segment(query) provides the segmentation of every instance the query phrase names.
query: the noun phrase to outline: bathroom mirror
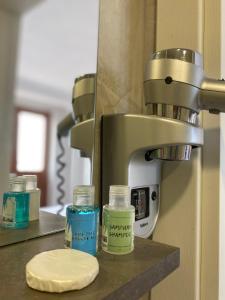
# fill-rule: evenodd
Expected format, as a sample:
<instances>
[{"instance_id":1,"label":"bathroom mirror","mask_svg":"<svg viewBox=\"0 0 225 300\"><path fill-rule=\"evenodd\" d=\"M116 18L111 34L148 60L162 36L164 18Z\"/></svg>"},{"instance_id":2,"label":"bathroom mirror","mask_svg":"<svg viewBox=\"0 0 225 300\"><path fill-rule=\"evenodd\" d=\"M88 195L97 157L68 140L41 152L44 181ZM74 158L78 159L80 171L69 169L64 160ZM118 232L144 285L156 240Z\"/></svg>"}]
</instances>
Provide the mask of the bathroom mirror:
<instances>
[{"instance_id":1,"label":"bathroom mirror","mask_svg":"<svg viewBox=\"0 0 225 300\"><path fill-rule=\"evenodd\" d=\"M14 33L13 40L8 46L17 45L15 56L15 85L13 93L13 115L9 117L11 121L9 128L13 132L11 136L4 134L4 128L0 127L0 136L7 139L9 150L11 147L10 162L10 172L17 175L30 174L37 174L38 186L41 190L41 207L40 220L31 222L27 229L19 230L11 230L0 227L0 246L2 246L59 231L64 229L65 206L72 202L72 193L74 185L91 183L91 164L90 160L91 154L87 157L81 150L70 148L70 132L61 138L60 145L57 139L57 126L66 115L73 112L72 104L74 79L88 73L96 73L97 65L98 26L99 0L40 0L23 12L13 7L18 1L10 1L10 5L3 1L4 5L0 3L0 10L6 15L16 15L17 29ZM7 54L0 50L0 60L4 60ZM0 102L0 110L7 104ZM0 211L2 212L2 199L0 200ZM63 210L59 202L65 204ZM9 26L9 21L2 25ZM0 39L4 38L0 32ZM60 215L56 215L60 208Z\"/></svg>"}]
</instances>

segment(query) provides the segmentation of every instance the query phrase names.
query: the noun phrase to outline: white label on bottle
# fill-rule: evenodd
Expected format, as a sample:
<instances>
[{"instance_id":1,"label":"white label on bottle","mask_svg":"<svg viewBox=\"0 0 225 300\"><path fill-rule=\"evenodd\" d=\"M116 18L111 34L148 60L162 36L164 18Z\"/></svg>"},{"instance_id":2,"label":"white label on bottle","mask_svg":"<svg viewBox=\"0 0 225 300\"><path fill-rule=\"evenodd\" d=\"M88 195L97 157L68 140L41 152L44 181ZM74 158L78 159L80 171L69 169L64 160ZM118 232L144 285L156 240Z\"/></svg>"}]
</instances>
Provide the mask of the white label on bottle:
<instances>
[{"instance_id":1,"label":"white label on bottle","mask_svg":"<svg viewBox=\"0 0 225 300\"><path fill-rule=\"evenodd\" d=\"M72 233L71 224L69 224L66 220L65 233L65 247L67 248L71 248L72 246Z\"/></svg>"},{"instance_id":2,"label":"white label on bottle","mask_svg":"<svg viewBox=\"0 0 225 300\"><path fill-rule=\"evenodd\" d=\"M16 199L14 197L10 197L6 199L3 204L3 221L11 223L11 222L15 222L16 208Z\"/></svg>"},{"instance_id":3,"label":"white label on bottle","mask_svg":"<svg viewBox=\"0 0 225 300\"><path fill-rule=\"evenodd\" d=\"M29 207L29 220L31 221L38 220L39 218L40 199L40 191L41 190L37 189L33 191L29 191L30 198Z\"/></svg>"}]
</instances>

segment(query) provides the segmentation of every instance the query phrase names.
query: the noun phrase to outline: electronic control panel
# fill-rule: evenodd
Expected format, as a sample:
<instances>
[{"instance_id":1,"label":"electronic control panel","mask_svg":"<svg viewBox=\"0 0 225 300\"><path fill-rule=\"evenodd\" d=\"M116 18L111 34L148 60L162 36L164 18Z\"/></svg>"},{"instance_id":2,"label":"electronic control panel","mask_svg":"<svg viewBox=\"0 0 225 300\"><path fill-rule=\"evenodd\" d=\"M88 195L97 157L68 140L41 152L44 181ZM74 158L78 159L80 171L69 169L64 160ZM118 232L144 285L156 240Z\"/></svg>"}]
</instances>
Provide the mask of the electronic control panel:
<instances>
[{"instance_id":1,"label":"electronic control panel","mask_svg":"<svg viewBox=\"0 0 225 300\"><path fill-rule=\"evenodd\" d=\"M135 208L135 220L134 229L135 235L143 237L148 237L152 232L155 226L157 220L159 208L159 185L158 184L154 185L146 186L132 188L131 193L131 203Z\"/></svg>"},{"instance_id":2,"label":"electronic control panel","mask_svg":"<svg viewBox=\"0 0 225 300\"><path fill-rule=\"evenodd\" d=\"M152 234L157 222L158 217L159 213L160 199L160 190L161 168L161 161L157 160L146 160L146 151L143 150L134 154L131 158L129 163L128 176L128 183L131 189L131 203L135 208L135 218L134 231L135 235L140 237L147 238Z\"/></svg>"}]
</instances>

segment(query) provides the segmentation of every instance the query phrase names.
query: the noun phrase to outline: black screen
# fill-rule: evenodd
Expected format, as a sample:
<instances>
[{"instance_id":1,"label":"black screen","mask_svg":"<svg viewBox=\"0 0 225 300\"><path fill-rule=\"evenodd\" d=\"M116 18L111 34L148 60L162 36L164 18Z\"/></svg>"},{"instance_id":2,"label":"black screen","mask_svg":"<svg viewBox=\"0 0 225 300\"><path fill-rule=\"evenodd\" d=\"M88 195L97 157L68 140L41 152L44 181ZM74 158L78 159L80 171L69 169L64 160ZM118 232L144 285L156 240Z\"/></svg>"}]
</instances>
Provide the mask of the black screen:
<instances>
[{"instance_id":1,"label":"black screen","mask_svg":"<svg viewBox=\"0 0 225 300\"><path fill-rule=\"evenodd\" d=\"M131 203L135 208L135 221L140 220L149 216L149 187L145 187L141 188L131 189Z\"/></svg>"}]
</instances>

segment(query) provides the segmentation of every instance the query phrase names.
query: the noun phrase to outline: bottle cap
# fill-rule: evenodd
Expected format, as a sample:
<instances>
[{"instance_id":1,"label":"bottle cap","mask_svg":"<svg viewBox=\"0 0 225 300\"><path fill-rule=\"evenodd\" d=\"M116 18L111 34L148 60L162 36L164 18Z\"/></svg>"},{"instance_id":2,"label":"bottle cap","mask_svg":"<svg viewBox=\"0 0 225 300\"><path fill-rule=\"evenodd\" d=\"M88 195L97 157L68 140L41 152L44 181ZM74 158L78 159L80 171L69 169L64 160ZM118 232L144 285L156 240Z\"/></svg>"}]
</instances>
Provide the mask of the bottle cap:
<instances>
[{"instance_id":1,"label":"bottle cap","mask_svg":"<svg viewBox=\"0 0 225 300\"><path fill-rule=\"evenodd\" d=\"M24 192L26 190L25 185L25 179L21 176L17 177L14 177L9 179L9 191L12 192Z\"/></svg>"},{"instance_id":2,"label":"bottle cap","mask_svg":"<svg viewBox=\"0 0 225 300\"><path fill-rule=\"evenodd\" d=\"M77 206L83 206L87 205L88 206L92 206L94 205L94 201L95 187L90 185L81 185L75 187L73 193L73 204Z\"/></svg>"},{"instance_id":3,"label":"bottle cap","mask_svg":"<svg viewBox=\"0 0 225 300\"><path fill-rule=\"evenodd\" d=\"M121 185L112 185L110 186L109 197L109 205L112 206L121 206L119 207L129 206L130 204L130 190L129 186Z\"/></svg>"},{"instance_id":4,"label":"bottle cap","mask_svg":"<svg viewBox=\"0 0 225 300\"><path fill-rule=\"evenodd\" d=\"M9 179L14 178L17 176L15 173L10 173L9 175Z\"/></svg>"},{"instance_id":5,"label":"bottle cap","mask_svg":"<svg viewBox=\"0 0 225 300\"><path fill-rule=\"evenodd\" d=\"M28 191L35 190L37 187L37 176L35 175L24 175L21 177L24 177L26 186L26 191Z\"/></svg>"}]
</instances>

